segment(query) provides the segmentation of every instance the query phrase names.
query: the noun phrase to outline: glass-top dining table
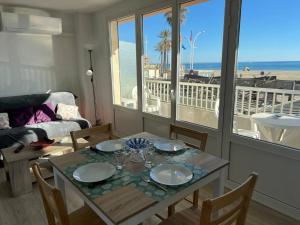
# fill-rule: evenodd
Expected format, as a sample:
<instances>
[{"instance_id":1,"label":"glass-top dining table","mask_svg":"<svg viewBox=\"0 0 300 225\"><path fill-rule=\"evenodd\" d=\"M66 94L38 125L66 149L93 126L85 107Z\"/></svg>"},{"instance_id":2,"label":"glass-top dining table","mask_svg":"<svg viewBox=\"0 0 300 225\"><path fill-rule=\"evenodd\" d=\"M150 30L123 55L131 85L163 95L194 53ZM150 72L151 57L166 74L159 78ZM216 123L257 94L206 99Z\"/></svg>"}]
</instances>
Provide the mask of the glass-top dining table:
<instances>
[{"instance_id":1,"label":"glass-top dining table","mask_svg":"<svg viewBox=\"0 0 300 225\"><path fill-rule=\"evenodd\" d=\"M105 222L109 225L122 224L133 225L138 224L150 217L165 210L170 205L180 200L209 183L213 184L213 194L215 197L223 194L226 176L226 172L229 162L195 148L187 148L181 151L174 153L168 153L157 151L153 151L152 162L153 166L166 163L173 163L180 164L192 171L193 175L192 179L187 183L177 186L163 186L165 190L145 181L144 177L149 175L150 169L146 167L144 162L134 162L128 157L125 159L123 168L117 171L112 178L105 181L91 185L87 183L83 183L78 181L73 178L73 172L79 167L90 163L107 162L113 164L115 163L115 158L113 153L107 153L96 151L88 148L50 159L53 168L55 185L61 191L65 200L65 186L74 190L83 201ZM167 141L169 140L146 132L143 132L129 137L139 137L147 139L151 142L160 140Z\"/></svg>"}]
</instances>

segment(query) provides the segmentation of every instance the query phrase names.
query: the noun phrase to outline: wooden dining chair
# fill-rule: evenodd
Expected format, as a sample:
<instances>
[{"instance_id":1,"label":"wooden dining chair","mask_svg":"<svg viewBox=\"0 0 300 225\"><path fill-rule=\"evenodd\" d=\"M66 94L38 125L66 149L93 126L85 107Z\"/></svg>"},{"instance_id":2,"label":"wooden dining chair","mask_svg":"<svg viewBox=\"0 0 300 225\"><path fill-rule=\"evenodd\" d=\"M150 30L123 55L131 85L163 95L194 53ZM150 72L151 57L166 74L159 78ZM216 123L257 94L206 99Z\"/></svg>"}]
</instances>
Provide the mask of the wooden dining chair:
<instances>
[{"instance_id":1,"label":"wooden dining chair","mask_svg":"<svg viewBox=\"0 0 300 225\"><path fill-rule=\"evenodd\" d=\"M42 178L40 168L36 162L32 167L33 172L38 184L47 218L48 224L49 225L106 225L89 207L85 206L69 214L68 213L63 199L60 191L56 188L49 184Z\"/></svg>"},{"instance_id":2,"label":"wooden dining chair","mask_svg":"<svg viewBox=\"0 0 300 225\"><path fill-rule=\"evenodd\" d=\"M75 151L89 146L93 146L105 140L108 140L116 138L112 133L112 127L110 123L103 125L85 129L70 132L70 133L72 139L74 150Z\"/></svg>"},{"instance_id":3,"label":"wooden dining chair","mask_svg":"<svg viewBox=\"0 0 300 225\"><path fill-rule=\"evenodd\" d=\"M199 146L189 143L186 143L188 146L199 149L203 151L205 151L205 149L207 141L208 134L206 133L202 133L197 131L182 127L171 124L170 127L169 135L170 139L176 138L177 139L179 134L180 135L184 136L199 142L200 142ZM193 204L193 207L197 208L198 206L199 190L195 190L193 194L193 200L191 201L187 198L185 198L185 200ZM175 213L175 207L177 203L174 204L168 207L168 216L170 216Z\"/></svg>"},{"instance_id":4,"label":"wooden dining chair","mask_svg":"<svg viewBox=\"0 0 300 225\"><path fill-rule=\"evenodd\" d=\"M245 182L235 189L223 195L223 196L212 199L206 200L203 202L201 210L196 208L189 208L175 214L160 223L159 225L233 225L231 224L240 225L245 225L246 218L251 198L256 182L258 175L253 172Z\"/></svg>"},{"instance_id":5,"label":"wooden dining chair","mask_svg":"<svg viewBox=\"0 0 300 225\"><path fill-rule=\"evenodd\" d=\"M207 141L208 134L207 133L203 133L190 129L186 128L171 124L170 127L169 134L169 138L172 139L177 139L179 134L180 135L181 135L192 139L196 141L200 142L199 146L189 143L186 143L188 146L199 149L203 151L205 151L205 149Z\"/></svg>"}]
</instances>

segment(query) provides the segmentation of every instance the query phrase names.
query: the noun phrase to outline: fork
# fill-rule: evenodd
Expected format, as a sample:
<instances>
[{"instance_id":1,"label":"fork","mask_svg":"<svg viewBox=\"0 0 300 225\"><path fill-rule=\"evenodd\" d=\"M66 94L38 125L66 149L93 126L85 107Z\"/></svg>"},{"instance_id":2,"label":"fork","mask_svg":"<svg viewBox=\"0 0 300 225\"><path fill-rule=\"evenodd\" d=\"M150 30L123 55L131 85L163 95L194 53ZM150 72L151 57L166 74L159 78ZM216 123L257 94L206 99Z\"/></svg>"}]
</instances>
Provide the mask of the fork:
<instances>
[{"instance_id":1,"label":"fork","mask_svg":"<svg viewBox=\"0 0 300 225\"><path fill-rule=\"evenodd\" d=\"M145 181L145 182L153 185L159 188L165 192L167 192L167 189L157 183L152 181L148 176L142 176L143 181Z\"/></svg>"}]
</instances>

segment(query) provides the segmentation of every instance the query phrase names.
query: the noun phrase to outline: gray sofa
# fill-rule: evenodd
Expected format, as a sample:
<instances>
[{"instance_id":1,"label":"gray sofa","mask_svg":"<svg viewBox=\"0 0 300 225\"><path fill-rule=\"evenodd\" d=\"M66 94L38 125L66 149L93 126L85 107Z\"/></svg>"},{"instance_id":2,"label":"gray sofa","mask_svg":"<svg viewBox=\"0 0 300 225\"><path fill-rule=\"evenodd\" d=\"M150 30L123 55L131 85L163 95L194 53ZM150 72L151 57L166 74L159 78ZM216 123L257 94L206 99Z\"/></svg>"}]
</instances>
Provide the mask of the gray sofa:
<instances>
[{"instance_id":1,"label":"gray sofa","mask_svg":"<svg viewBox=\"0 0 300 225\"><path fill-rule=\"evenodd\" d=\"M60 120L40 123L32 125L27 125L23 127L17 127L9 129L0 129L0 149L16 145L18 143L6 134L12 135L16 139L21 141L26 144L29 144L34 141L41 140L45 138L52 139L56 137L61 137L69 135L70 131L73 131L90 127L90 122L78 115L79 119L75 120ZM69 92L56 92L48 94L39 94L27 95L8 97L0 97L0 112L9 112L21 108L32 106L36 107L44 103L49 101L56 105L59 103L62 103L70 105L75 105L75 99L73 94Z\"/></svg>"}]
</instances>

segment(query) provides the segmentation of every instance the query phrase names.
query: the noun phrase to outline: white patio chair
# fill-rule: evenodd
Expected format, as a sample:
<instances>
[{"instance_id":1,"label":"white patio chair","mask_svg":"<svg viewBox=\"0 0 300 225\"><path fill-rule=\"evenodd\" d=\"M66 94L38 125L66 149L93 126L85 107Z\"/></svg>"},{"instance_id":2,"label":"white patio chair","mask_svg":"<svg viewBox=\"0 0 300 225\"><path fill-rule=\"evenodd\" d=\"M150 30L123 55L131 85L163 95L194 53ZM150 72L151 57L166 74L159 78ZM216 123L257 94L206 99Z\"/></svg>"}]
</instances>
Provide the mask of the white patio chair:
<instances>
[{"instance_id":1,"label":"white patio chair","mask_svg":"<svg viewBox=\"0 0 300 225\"><path fill-rule=\"evenodd\" d=\"M256 139L260 139L260 135L259 131L248 130L244 129L238 129L236 123L235 119L233 122L233 127L234 133L244 136ZM218 119L219 115L219 99L217 99L215 103L215 115Z\"/></svg>"},{"instance_id":2,"label":"white patio chair","mask_svg":"<svg viewBox=\"0 0 300 225\"><path fill-rule=\"evenodd\" d=\"M145 86L144 87L144 101L145 99L144 107L143 107L145 112L152 113L159 113L161 106L161 102L159 97L152 95L151 91ZM137 103L137 86L135 86L132 90L132 97Z\"/></svg>"}]
</instances>

